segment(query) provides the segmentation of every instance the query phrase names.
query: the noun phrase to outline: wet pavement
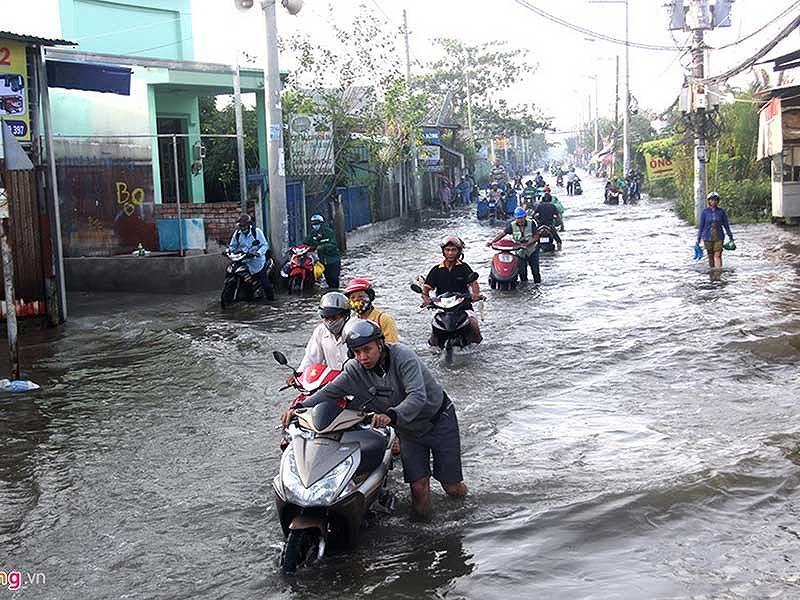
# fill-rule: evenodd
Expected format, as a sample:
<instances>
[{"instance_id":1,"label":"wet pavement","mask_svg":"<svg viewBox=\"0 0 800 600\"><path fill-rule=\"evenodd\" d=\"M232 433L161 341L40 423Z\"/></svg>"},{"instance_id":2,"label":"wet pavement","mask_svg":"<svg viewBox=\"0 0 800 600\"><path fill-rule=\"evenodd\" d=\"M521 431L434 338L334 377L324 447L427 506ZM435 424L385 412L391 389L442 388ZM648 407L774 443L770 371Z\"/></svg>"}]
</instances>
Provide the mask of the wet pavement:
<instances>
[{"instance_id":1,"label":"wet pavement","mask_svg":"<svg viewBox=\"0 0 800 600\"><path fill-rule=\"evenodd\" d=\"M705 262L691 261L694 232L674 215L669 201L643 200L639 206L604 207L599 182L586 176L586 194L568 199L563 252L542 258L543 283L508 292L491 291L486 284L491 251L483 245L495 231L463 212L352 251L342 277L369 276L377 283L377 306L393 311L403 338L429 363L457 404L469 498L452 502L437 490L434 521L425 525L408 521L408 494L394 471L401 500L397 514L372 523L355 552L334 556L292 580L277 574L281 540L270 484L279 464L277 416L292 396L276 392L285 374L269 355L278 348L296 362L316 320L315 297L282 299L273 306L239 306L222 313L216 294L187 297L119 295L71 296L71 321L60 331L26 335L23 353L24 374L45 388L37 394L0 398L0 569L46 576L17 593L29 598L431 598L800 598L800 444L798 359L800 352L800 243L797 231L765 225L734 226L738 249L727 254L720 278L710 276ZM408 283L439 260L436 240L446 232L455 232L467 241L466 260L479 272L486 295L482 347L447 367L425 347L431 314L419 311Z\"/></svg>"}]
</instances>

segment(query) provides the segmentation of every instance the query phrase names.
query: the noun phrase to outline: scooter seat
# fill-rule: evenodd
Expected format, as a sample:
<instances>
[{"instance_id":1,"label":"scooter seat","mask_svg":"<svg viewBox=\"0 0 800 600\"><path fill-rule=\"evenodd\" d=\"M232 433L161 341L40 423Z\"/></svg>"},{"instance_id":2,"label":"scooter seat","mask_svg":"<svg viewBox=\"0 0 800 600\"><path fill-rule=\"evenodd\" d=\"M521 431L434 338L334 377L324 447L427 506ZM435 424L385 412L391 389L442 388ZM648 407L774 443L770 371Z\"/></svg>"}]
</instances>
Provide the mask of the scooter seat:
<instances>
[{"instance_id":1,"label":"scooter seat","mask_svg":"<svg viewBox=\"0 0 800 600\"><path fill-rule=\"evenodd\" d=\"M361 461L355 475L371 472L377 468L383 459L387 446L388 440L386 436L378 431L371 429L362 429L364 430L350 431L346 432L342 438L342 443L351 443L356 442L359 444L361 453Z\"/></svg>"}]
</instances>

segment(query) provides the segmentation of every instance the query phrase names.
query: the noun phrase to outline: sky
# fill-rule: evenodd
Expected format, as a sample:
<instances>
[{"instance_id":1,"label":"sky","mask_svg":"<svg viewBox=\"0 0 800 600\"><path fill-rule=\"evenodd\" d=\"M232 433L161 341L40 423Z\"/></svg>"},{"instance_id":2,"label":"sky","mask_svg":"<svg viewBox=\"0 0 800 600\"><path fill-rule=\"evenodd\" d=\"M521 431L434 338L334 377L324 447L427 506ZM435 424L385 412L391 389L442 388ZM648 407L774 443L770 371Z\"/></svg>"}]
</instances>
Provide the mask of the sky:
<instances>
[{"instance_id":1,"label":"sky","mask_svg":"<svg viewBox=\"0 0 800 600\"><path fill-rule=\"evenodd\" d=\"M590 77L597 75L599 116L613 117L615 73L615 57L619 54L621 75L624 81L624 46L595 39L552 22L523 7L514 0L335 0L333 14L339 24L346 25L362 4L378 19L386 22L386 31L400 28L403 10L407 10L413 73L420 71L425 62L435 57L430 39L438 37L456 37L472 44L504 40L511 46L530 50L530 59L540 67L504 93L511 102L534 102L562 130L570 130L585 119L590 95L594 104L595 82ZM244 13L236 10L233 0L192 0L195 60L232 64L239 50L264 60L264 21L257 7ZM678 51L654 51L630 48L630 90L643 110L659 112L667 108L678 94L689 58ZM595 0L527 0L530 4L582 27L621 39L625 37L625 6L623 1L599 3ZM707 43L715 47L732 43L771 22L777 14L796 2L789 0L735 0L731 27L717 29L706 34ZM683 45L689 34L680 31L670 35L664 0L629 0L629 41L675 47L675 41ZM46 36L60 36L56 0L0 0L4 29ZM300 13L292 17L278 5L278 29L281 36L304 31L323 41L330 30L328 0L306 0ZM795 8L791 13L766 27L761 33L733 47L709 52L710 74L720 72L745 59L775 36L800 8ZM770 55L777 55L800 48L800 33L796 29ZM292 61L286 56L281 57L281 69L292 69ZM746 86L750 75L733 82ZM398 38L398 48L402 51L402 40Z\"/></svg>"}]
</instances>

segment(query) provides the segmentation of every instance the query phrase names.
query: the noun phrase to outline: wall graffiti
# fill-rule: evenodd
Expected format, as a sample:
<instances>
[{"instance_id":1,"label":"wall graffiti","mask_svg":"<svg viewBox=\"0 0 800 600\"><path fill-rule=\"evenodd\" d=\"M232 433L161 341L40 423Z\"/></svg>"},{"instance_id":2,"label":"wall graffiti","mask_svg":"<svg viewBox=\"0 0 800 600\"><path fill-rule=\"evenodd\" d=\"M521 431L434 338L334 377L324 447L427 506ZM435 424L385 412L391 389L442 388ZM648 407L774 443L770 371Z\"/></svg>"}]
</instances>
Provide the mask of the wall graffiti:
<instances>
[{"instance_id":1,"label":"wall graffiti","mask_svg":"<svg viewBox=\"0 0 800 600\"><path fill-rule=\"evenodd\" d=\"M144 188L140 187L134 188L130 191L127 183L123 181L116 181L116 202L123 207L123 212L128 216L132 216L138 207L143 203L145 196Z\"/></svg>"}]
</instances>

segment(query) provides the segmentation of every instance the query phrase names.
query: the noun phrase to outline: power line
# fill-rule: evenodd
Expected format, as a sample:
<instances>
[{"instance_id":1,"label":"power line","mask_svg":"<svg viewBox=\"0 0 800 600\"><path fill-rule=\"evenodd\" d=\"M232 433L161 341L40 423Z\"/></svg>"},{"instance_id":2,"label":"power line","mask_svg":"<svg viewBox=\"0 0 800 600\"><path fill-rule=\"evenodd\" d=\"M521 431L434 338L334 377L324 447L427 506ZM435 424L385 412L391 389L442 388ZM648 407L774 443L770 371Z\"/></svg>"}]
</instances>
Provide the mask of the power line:
<instances>
[{"instance_id":1,"label":"power line","mask_svg":"<svg viewBox=\"0 0 800 600\"><path fill-rule=\"evenodd\" d=\"M165 25L169 25L182 20L186 17L191 17L192 13L183 13L181 16L163 21L159 21L111 31L105 31L101 33L83 36L76 38L77 41L81 41L94 39L117 35L123 33Z\"/></svg>"},{"instance_id":2,"label":"power line","mask_svg":"<svg viewBox=\"0 0 800 600\"><path fill-rule=\"evenodd\" d=\"M708 49L715 50L721 50L733 47L751 38L760 33L768 27L783 17L797 7L800 6L800 0L794 2L783 11L759 28L748 35L733 42L717 47L706 46Z\"/></svg>"},{"instance_id":3,"label":"power line","mask_svg":"<svg viewBox=\"0 0 800 600\"><path fill-rule=\"evenodd\" d=\"M702 83L707 84L724 81L740 73L753 66L756 62L767 54L794 29L800 26L800 15L790 23L774 38L752 56L736 66L721 74L700 80Z\"/></svg>"},{"instance_id":4,"label":"power line","mask_svg":"<svg viewBox=\"0 0 800 600\"><path fill-rule=\"evenodd\" d=\"M685 48L676 48L671 46L667 46L634 42L623 40L585 28L581 26L575 25L566 20L551 14L535 6L526 0L512 0L527 9L553 22L583 34L613 43L648 50L669 51L682 50Z\"/></svg>"}]
</instances>

